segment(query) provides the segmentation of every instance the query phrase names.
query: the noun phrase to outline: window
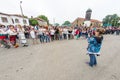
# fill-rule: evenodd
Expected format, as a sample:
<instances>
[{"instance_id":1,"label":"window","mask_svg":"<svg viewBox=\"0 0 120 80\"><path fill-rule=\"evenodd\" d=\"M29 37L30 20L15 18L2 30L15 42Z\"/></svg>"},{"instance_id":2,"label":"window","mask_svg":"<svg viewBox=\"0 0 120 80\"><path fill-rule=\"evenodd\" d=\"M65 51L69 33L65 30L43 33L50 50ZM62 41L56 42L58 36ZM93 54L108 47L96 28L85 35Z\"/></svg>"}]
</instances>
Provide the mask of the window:
<instances>
[{"instance_id":1,"label":"window","mask_svg":"<svg viewBox=\"0 0 120 80\"><path fill-rule=\"evenodd\" d=\"M27 21L25 20L22 21L24 22L22 23L27 24Z\"/></svg>"},{"instance_id":2,"label":"window","mask_svg":"<svg viewBox=\"0 0 120 80\"><path fill-rule=\"evenodd\" d=\"M2 22L7 23L8 23L8 21L7 17L1 17Z\"/></svg>"},{"instance_id":3,"label":"window","mask_svg":"<svg viewBox=\"0 0 120 80\"><path fill-rule=\"evenodd\" d=\"M14 25L14 20L12 18L12 22Z\"/></svg>"},{"instance_id":4,"label":"window","mask_svg":"<svg viewBox=\"0 0 120 80\"><path fill-rule=\"evenodd\" d=\"M19 20L17 19L14 20L16 21L14 22L19 23Z\"/></svg>"}]
</instances>

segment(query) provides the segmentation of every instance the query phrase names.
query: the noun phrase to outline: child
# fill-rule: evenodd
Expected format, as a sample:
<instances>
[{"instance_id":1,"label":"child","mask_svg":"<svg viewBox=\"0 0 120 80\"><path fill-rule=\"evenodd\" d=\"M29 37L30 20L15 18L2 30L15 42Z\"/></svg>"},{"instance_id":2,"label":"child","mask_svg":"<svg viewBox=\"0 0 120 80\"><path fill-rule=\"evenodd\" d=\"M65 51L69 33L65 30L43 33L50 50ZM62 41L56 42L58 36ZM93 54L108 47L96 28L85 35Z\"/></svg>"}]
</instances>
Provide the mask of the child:
<instances>
[{"instance_id":1,"label":"child","mask_svg":"<svg viewBox=\"0 0 120 80\"><path fill-rule=\"evenodd\" d=\"M92 67L95 65L97 65L96 55L99 56L100 55L100 51L103 39L103 36L102 35L104 31L103 29L98 29L95 31L95 35L90 36L88 39L88 48L87 49L90 59L89 65Z\"/></svg>"}]
</instances>

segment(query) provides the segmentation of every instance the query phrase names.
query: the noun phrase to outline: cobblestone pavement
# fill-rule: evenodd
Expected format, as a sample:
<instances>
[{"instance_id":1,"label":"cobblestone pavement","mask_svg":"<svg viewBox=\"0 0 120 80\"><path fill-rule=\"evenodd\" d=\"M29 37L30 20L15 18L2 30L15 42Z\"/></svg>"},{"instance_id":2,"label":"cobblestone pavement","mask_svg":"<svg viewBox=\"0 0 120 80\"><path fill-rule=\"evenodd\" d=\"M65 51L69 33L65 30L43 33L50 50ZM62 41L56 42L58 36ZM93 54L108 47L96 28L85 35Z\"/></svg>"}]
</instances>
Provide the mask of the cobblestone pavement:
<instances>
[{"instance_id":1,"label":"cobblestone pavement","mask_svg":"<svg viewBox=\"0 0 120 80\"><path fill-rule=\"evenodd\" d=\"M89 61L89 57L86 53L87 41L83 39L77 40L69 40L57 41L49 43L44 44L32 45L26 48L20 47L16 49L12 48L10 49L6 49L0 48L0 80L120 80L120 68L119 70L120 62L120 36L110 35L106 35L105 37L104 35L104 40L102 45L101 54L98 58L97 56L98 64L98 65L92 68L85 63Z\"/></svg>"}]
</instances>

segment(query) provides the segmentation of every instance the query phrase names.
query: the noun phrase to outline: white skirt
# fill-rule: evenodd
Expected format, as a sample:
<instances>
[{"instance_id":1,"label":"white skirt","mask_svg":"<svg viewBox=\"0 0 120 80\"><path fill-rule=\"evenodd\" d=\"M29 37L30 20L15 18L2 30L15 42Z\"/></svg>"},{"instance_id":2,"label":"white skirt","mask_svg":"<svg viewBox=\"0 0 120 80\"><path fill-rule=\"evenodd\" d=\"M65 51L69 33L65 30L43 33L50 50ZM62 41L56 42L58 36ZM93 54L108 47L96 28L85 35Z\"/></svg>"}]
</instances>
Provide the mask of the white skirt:
<instances>
[{"instance_id":1,"label":"white skirt","mask_svg":"<svg viewBox=\"0 0 120 80\"><path fill-rule=\"evenodd\" d=\"M27 43L25 36L25 34L24 33L20 33L19 36L20 43L23 44Z\"/></svg>"},{"instance_id":2,"label":"white skirt","mask_svg":"<svg viewBox=\"0 0 120 80\"><path fill-rule=\"evenodd\" d=\"M32 39L35 39L36 38L35 33L36 32L31 31L30 34Z\"/></svg>"}]
</instances>

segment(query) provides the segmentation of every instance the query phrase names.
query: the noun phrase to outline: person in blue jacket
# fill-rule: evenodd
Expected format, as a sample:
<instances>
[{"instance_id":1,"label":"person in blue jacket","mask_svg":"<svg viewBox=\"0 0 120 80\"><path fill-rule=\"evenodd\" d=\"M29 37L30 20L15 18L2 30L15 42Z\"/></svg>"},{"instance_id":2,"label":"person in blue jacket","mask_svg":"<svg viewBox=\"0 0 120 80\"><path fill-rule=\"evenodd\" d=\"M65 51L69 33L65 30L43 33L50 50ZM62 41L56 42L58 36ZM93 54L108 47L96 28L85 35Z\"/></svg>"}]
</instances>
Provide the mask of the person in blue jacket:
<instances>
[{"instance_id":1,"label":"person in blue jacket","mask_svg":"<svg viewBox=\"0 0 120 80\"><path fill-rule=\"evenodd\" d=\"M103 29L96 29L95 34L96 35L90 35L92 36L88 37L87 41L88 40L87 54L88 52L90 59L89 65L92 67L95 65L97 65L96 55L99 56L100 56L100 51L103 39L103 36L102 35L104 31Z\"/></svg>"}]
</instances>

